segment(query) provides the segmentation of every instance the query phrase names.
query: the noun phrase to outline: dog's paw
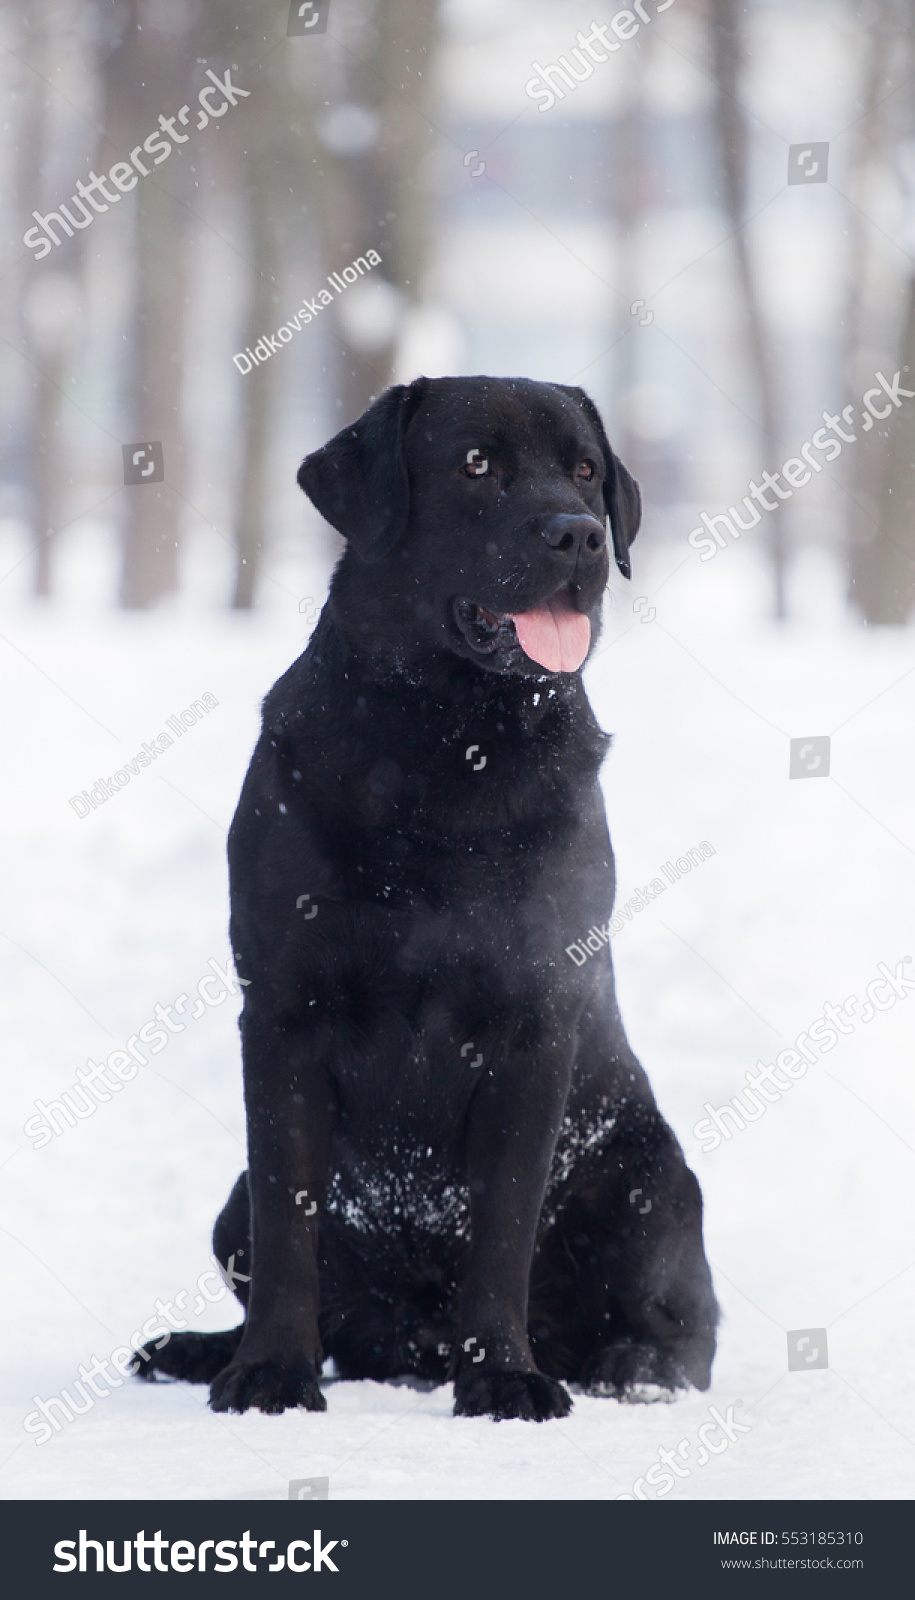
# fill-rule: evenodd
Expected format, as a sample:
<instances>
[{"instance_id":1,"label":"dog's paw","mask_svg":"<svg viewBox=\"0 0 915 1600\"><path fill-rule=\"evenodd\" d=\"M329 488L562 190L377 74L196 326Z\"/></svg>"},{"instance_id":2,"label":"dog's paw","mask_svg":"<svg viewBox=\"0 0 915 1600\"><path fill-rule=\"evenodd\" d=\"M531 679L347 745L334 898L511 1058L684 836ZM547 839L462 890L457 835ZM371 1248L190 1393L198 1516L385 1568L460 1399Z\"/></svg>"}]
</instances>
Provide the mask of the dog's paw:
<instances>
[{"instance_id":1,"label":"dog's paw","mask_svg":"<svg viewBox=\"0 0 915 1600\"><path fill-rule=\"evenodd\" d=\"M243 1324L234 1329L216 1333L177 1333L159 1349L154 1341L144 1345L138 1353L132 1370L135 1376L148 1381L156 1381L160 1376L198 1383L209 1383L229 1364L239 1344L244 1328Z\"/></svg>"},{"instance_id":2,"label":"dog's paw","mask_svg":"<svg viewBox=\"0 0 915 1600\"><path fill-rule=\"evenodd\" d=\"M618 1393L617 1397L622 1404L653 1404L657 1403L672 1404L686 1394L688 1386L684 1384L673 1388L654 1383L643 1382L626 1385Z\"/></svg>"},{"instance_id":3,"label":"dog's paw","mask_svg":"<svg viewBox=\"0 0 915 1600\"><path fill-rule=\"evenodd\" d=\"M690 1388L690 1381L674 1350L655 1345L634 1343L622 1340L602 1349L591 1364L582 1386L590 1395L610 1396L624 1403L633 1404L670 1403L679 1398Z\"/></svg>"},{"instance_id":4,"label":"dog's paw","mask_svg":"<svg viewBox=\"0 0 915 1600\"><path fill-rule=\"evenodd\" d=\"M309 1361L286 1363L276 1360L251 1361L235 1360L217 1376L211 1385L209 1401L210 1407L217 1412L242 1412L254 1408L269 1414L278 1414L287 1409L326 1410L326 1400L320 1389L316 1371Z\"/></svg>"},{"instance_id":5,"label":"dog's paw","mask_svg":"<svg viewBox=\"0 0 915 1600\"><path fill-rule=\"evenodd\" d=\"M538 1422L566 1416L572 1408L571 1398L562 1384L539 1373L497 1372L486 1373L468 1372L460 1374L455 1383L454 1416L489 1416L496 1420L520 1419Z\"/></svg>"}]
</instances>

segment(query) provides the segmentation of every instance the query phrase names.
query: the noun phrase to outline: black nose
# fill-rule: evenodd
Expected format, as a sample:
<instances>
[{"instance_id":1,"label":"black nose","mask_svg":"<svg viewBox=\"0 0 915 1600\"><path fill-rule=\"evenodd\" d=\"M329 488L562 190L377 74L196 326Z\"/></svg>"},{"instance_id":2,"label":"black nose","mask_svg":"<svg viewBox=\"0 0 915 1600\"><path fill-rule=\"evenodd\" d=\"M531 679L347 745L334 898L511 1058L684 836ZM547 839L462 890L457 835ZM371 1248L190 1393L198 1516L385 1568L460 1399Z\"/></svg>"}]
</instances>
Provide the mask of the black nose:
<instances>
[{"instance_id":1,"label":"black nose","mask_svg":"<svg viewBox=\"0 0 915 1600\"><path fill-rule=\"evenodd\" d=\"M542 529L542 535L549 547L556 552L567 556L572 560L596 561L607 547L604 525L593 516L586 514L555 513L549 518Z\"/></svg>"}]
</instances>

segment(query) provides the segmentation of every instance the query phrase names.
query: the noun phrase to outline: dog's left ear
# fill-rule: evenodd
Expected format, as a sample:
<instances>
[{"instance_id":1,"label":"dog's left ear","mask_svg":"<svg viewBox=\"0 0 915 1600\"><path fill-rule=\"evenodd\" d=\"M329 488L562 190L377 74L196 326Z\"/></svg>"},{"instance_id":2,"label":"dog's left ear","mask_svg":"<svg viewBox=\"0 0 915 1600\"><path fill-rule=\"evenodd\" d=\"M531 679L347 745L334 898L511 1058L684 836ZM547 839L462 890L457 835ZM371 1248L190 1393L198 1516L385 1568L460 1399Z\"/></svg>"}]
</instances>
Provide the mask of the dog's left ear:
<instances>
[{"instance_id":1,"label":"dog's left ear","mask_svg":"<svg viewBox=\"0 0 915 1600\"><path fill-rule=\"evenodd\" d=\"M610 519L615 559L621 574L628 579L632 576L628 551L637 534L641 519L641 498L638 484L611 448L599 412L590 397L580 388L563 385L556 385L565 393L573 397L585 413L600 442L606 465L603 493L606 511Z\"/></svg>"},{"instance_id":2,"label":"dog's left ear","mask_svg":"<svg viewBox=\"0 0 915 1600\"><path fill-rule=\"evenodd\" d=\"M409 481L405 456L406 428L423 394L426 380L421 378L408 385L395 385L384 392L361 417L303 460L296 481L324 518L353 545L361 558L370 563L378 561L392 549L405 530L409 512Z\"/></svg>"}]
</instances>

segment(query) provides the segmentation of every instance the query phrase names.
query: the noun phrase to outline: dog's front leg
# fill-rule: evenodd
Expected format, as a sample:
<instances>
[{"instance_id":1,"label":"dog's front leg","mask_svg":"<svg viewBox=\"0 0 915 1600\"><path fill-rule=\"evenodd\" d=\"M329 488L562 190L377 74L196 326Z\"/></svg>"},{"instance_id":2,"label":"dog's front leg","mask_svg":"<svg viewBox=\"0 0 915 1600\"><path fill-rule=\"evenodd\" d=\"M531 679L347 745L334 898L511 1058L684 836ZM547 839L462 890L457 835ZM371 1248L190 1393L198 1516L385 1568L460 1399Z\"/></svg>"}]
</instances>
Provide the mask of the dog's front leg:
<instances>
[{"instance_id":1,"label":"dog's front leg","mask_svg":"<svg viewBox=\"0 0 915 1600\"><path fill-rule=\"evenodd\" d=\"M271 1414L295 1407L322 1411L327 1405L318 1385L321 1355L318 1325L319 1292L317 1228L326 1185L331 1138L336 1118L336 1098L332 1085L315 1059L312 1038L297 1031L293 1036L272 1017L251 1016L247 1010L241 1024L248 1134L252 1248L251 1279L245 1332L233 1359L211 1385L210 1404L216 1411L243 1411L253 1406Z\"/></svg>"},{"instance_id":2,"label":"dog's front leg","mask_svg":"<svg viewBox=\"0 0 915 1600\"><path fill-rule=\"evenodd\" d=\"M551 1160L569 1088L571 1052L546 1044L514 1054L479 1085L470 1108L466 1147L471 1206L471 1252L463 1283L455 1385L455 1414L543 1420L566 1415L572 1405L564 1387L537 1371L528 1339L528 1291L532 1256Z\"/></svg>"}]
</instances>

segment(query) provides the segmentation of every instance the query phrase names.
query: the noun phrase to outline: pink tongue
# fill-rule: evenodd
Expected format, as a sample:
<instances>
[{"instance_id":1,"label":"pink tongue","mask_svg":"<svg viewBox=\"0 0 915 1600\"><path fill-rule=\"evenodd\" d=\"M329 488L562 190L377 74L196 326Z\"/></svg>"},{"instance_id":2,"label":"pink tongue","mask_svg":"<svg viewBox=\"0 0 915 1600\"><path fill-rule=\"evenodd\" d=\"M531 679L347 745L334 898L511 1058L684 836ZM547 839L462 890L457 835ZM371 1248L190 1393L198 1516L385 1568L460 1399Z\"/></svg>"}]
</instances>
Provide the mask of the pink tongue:
<instances>
[{"instance_id":1,"label":"pink tongue","mask_svg":"<svg viewBox=\"0 0 915 1600\"><path fill-rule=\"evenodd\" d=\"M550 671L575 672L583 663L590 645L591 632L589 619L574 609L567 591L561 590L542 607L512 617L521 646L527 656Z\"/></svg>"}]
</instances>

